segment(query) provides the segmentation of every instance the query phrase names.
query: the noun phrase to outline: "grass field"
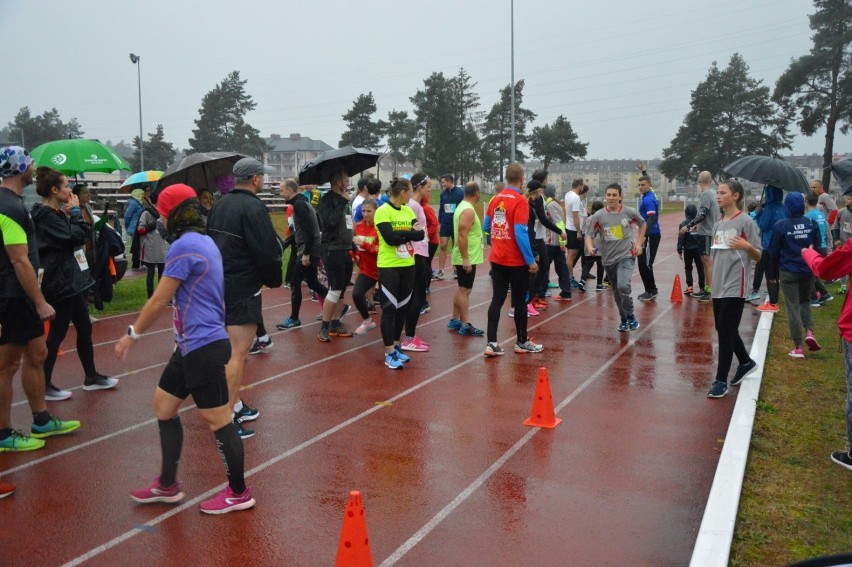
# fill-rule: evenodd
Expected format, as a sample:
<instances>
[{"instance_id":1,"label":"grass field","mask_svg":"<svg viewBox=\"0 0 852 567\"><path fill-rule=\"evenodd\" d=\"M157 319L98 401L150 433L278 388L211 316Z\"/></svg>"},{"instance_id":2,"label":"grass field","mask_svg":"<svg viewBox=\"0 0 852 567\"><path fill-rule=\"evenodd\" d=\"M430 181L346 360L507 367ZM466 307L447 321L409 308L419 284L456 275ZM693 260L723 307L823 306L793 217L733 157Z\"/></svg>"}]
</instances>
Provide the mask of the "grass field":
<instances>
[{"instance_id":1,"label":"grass field","mask_svg":"<svg viewBox=\"0 0 852 567\"><path fill-rule=\"evenodd\" d=\"M816 556L852 551L852 473L833 463L829 458L830 452L845 448L845 372L836 323L845 296L836 294L836 299L813 311L816 335L824 348L816 353L807 352L804 360L791 358L786 354L792 347L783 304L774 319L738 516L730 563L735 566L780 565Z\"/></svg>"}]
</instances>

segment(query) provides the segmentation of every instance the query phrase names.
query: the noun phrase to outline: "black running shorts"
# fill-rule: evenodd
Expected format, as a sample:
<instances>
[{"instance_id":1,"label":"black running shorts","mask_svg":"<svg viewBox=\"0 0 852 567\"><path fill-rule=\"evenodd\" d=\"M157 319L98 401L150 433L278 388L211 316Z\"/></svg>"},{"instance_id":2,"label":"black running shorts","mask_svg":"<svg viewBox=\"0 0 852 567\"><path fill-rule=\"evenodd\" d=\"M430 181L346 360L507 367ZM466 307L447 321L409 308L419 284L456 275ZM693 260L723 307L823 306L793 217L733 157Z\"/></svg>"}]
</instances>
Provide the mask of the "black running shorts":
<instances>
[{"instance_id":1,"label":"black running shorts","mask_svg":"<svg viewBox=\"0 0 852 567\"><path fill-rule=\"evenodd\" d=\"M39 316L34 304L28 297L16 297L14 298L0 298L0 324L2 328L0 332L0 345L10 344L14 345L25 346L32 340L44 335L44 324Z\"/></svg>"},{"instance_id":2,"label":"black running shorts","mask_svg":"<svg viewBox=\"0 0 852 567\"><path fill-rule=\"evenodd\" d=\"M476 265L472 265L469 273L465 271L462 265L455 265L457 276L457 283L459 288L472 289L476 275Z\"/></svg>"},{"instance_id":3,"label":"black running shorts","mask_svg":"<svg viewBox=\"0 0 852 567\"><path fill-rule=\"evenodd\" d=\"M225 325L228 326L259 324L263 322L262 311L262 302L261 293L259 292L255 295L229 300L226 297L225 306Z\"/></svg>"},{"instance_id":4,"label":"black running shorts","mask_svg":"<svg viewBox=\"0 0 852 567\"><path fill-rule=\"evenodd\" d=\"M184 399L191 394L198 408L203 409L217 408L227 404L229 399L225 370L225 365L231 357L231 349L229 340L221 339L194 350L183 356L179 348L175 350L161 376L158 387L178 399Z\"/></svg>"}]
</instances>

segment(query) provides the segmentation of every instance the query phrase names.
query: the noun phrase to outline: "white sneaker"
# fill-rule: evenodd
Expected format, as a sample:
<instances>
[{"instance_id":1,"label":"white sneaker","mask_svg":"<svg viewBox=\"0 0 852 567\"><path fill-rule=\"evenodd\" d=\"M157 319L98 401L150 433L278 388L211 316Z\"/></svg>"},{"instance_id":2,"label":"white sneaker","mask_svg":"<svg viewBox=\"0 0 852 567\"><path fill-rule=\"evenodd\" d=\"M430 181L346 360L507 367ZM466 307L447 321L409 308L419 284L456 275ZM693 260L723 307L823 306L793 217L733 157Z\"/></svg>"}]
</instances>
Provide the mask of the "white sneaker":
<instances>
[{"instance_id":1,"label":"white sneaker","mask_svg":"<svg viewBox=\"0 0 852 567\"><path fill-rule=\"evenodd\" d=\"M69 399L72 395L72 392L58 388L52 385L50 385L46 388L44 397L46 401L61 401Z\"/></svg>"},{"instance_id":2,"label":"white sneaker","mask_svg":"<svg viewBox=\"0 0 852 567\"><path fill-rule=\"evenodd\" d=\"M360 324L355 331L355 335L363 335L368 331L376 328L376 324L371 319L367 319Z\"/></svg>"}]
</instances>

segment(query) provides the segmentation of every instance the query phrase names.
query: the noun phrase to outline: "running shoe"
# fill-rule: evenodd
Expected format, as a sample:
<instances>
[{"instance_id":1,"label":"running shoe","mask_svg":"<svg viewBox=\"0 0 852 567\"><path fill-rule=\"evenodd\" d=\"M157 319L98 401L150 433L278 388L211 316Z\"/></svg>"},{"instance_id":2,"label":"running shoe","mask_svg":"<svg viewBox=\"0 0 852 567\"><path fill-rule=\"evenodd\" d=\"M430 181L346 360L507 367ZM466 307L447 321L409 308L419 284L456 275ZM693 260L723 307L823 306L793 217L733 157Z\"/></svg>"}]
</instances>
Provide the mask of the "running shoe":
<instances>
[{"instance_id":1,"label":"running shoe","mask_svg":"<svg viewBox=\"0 0 852 567\"><path fill-rule=\"evenodd\" d=\"M554 289L559 288L559 287L558 283L553 283L555 282L548 281L547 286L550 289Z\"/></svg>"},{"instance_id":2,"label":"running shoe","mask_svg":"<svg viewBox=\"0 0 852 567\"><path fill-rule=\"evenodd\" d=\"M243 406L239 411L235 412L235 420L237 420L241 423L246 422L253 421L259 418L259 410L255 408L249 406L243 402Z\"/></svg>"},{"instance_id":3,"label":"running shoe","mask_svg":"<svg viewBox=\"0 0 852 567\"><path fill-rule=\"evenodd\" d=\"M800 345L795 347L795 348L791 350L788 354L790 357L797 358L805 358L804 352Z\"/></svg>"},{"instance_id":4,"label":"running shoe","mask_svg":"<svg viewBox=\"0 0 852 567\"><path fill-rule=\"evenodd\" d=\"M395 353L396 351L396 356L399 361L405 363L410 361L410 357L409 356L402 352L401 346L398 344L394 346Z\"/></svg>"},{"instance_id":5,"label":"running shoe","mask_svg":"<svg viewBox=\"0 0 852 567\"><path fill-rule=\"evenodd\" d=\"M553 296L553 295L552 291L548 290L543 294L544 299L545 298L548 298Z\"/></svg>"},{"instance_id":6,"label":"running shoe","mask_svg":"<svg viewBox=\"0 0 852 567\"><path fill-rule=\"evenodd\" d=\"M821 347L817 341L814 335L813 331L807 331L805 341L808 346L810 351L817 351L821 349Z\"/></svg>"},{"instance_id":7,"label":"running shoe","mask_svg":"<svg viewBox=\"0 0 852 567\"><path fill-rule=\"evenodd\" d=\"M585 293L586 291L585 287L585 283L582 279L577 281L577 288L579 292Z\"/></svg>"},{"instance_id":8,"label":"running shoe","mask_svg":"<svg viewBox=\"0 0 852 567\"><path fill-rule=\"evenodd\" d=\"M511 318L514 318L515 310L513 306L512 308L510 308L507 315Z\"/></svg>"},{"instance_id":9,"label":"running shoe","mask_svg":"<svg viewBox=\"0 0 852 567\"><path fill-rule=\"evenodd\" d=\"M435 272L434 271L433 279L436 280L443 280L445 277L444 271L440 269Z\"/></svg>"},{"instance_id":10,"label":"running shoe","mask_svg":"<svg viewBox=\"0 0 852 567\"><path fill-rule=\"evenodd\" d=\"M404 337L401 343L401 349L405 351L422 352L429 351L430 347L426 344L418 337L414 336L415 337Z\"/></svg>"},{"instance_id":11,"label":"running shoe","mask_svg":"<svg viewBox=\"0 0 852 567\"><path fill-rule=\"evenodd\" d=\"M838 293L841 294L845 294L847 293L847 289L846 287L841 285L838 290Z\"/></svg>"},{"instance_id":12,"label":"running shoe","mask_svg":"<svg viewBox=\"0 0 852 567\"><path fill-rule=\"evenodd\" d=\"M572 298L570 294L566 295L564 295L561 293L554 298L556 301L563 302L571 302Z\"/></svg>"},{"instance_id":13,"label":"running shoe","mask_svg":"<svg viewBox=\"0 0 852 567\"><path fill-rule=\"evenodd\" d=\"M822 305L818 299L811 299L809 303L811 308L820 308Z\"/></svg>"},{"instance_id":14,"label":"running shoe","mask_svg":"<svg viewBox=\"0 0 852 567\"><path fill-rule=\"evenodd\" d=\"M546 310L548 307L548 302L541 298L536 298L531 302L534 308L538 310Z\"/></svg>"},{"instance_id":15,"label":"running shoe","mask_svg":"<svg viewBox=\"0 0 852 567\"><path fill-rule=\"evenodd\" d=\"M450 319L447 324L447 328L454 330L460 330L463 325L461 320L459 319Z\"/></svg>"},{"instance_id":16,"label":"running shoe","mask_svg":"<svg viewBox=\"0 0 852 567\"><path fill-rule=\"evenodd\" d=\"M712 298L712 296L711 292L707 291L705 291L702 295L702 296L698 298L698 301L704 303L710 302Z\"/></svg>"},{"instance_id":17,"label":"running shoe","mask_svg":"<svg viewBox=\"0 0 852 567\"><path fill-rule=\"evenodd\" d=\"M505 353L504 349L496 343L488 343L483 354L487 357L492 357L503 356Z\"/></svg>"},{"instance_id":18,"label":"running shoe","mask_svg":"<svg viewBox=\"0 0 852 567\"><path fill-rule=\"evenodd\" d=\"M846 451L834 451L831 456L832 461L849 470L852 470L852 456Z\"/></svg>"},{"instance_id":19,"label":"running shoe","mask_svg":"<svg viewBox=\"0 0 852 567\"><path fill-rule=\"evenodd\" d=\"M602 285L597 285L595 289L596 292L601 292L605 291L606 288Z\"/></svg>"},{"instance_id":20,"label":"running shoe","mask_svg":"<svg viewBox=\"0 0 852 567\"><path fill-rule=\"evenodd\" d=\"M636 330L640 328L640 324L635 318L631 316L632 317L628 317L627 323L628 327L628 330L632 331Z\"/></svg>"},{"instance_id":21,"label":"running shoe","mask_svg":"<svg viewBox=\"0 0 852 567\"><path fill-rule=\"evenodd\" d=\"M738 386L749 372L757 366L757 364L754 360L750 359L747 363L738 365L737 369L733 378L731 379L730 384L732 386Z\"/></svg>"},{"instance_id":22,"label":"running shoe","mask_svg":"<svg viewBox=\"0 0 852 567\"><path fill-rule=\"evenodd\" d=\"M70 433L78 429L81 425L80 421L72 420L65 421L52 417L47 424L39 426L33 423L31 427L32 437L40 439L55 435L62 435Z\"/></svg>"},{"instance_id":23,"label":"running shoe","mask_svg":"<svg viewBox=\"0 0 852 567\"><path fill-rule=\"evenodd\" d=\"M618 327L618 331L621 332L628 332L630 329L626 318L622 318L620 323Z\"/></svg>"},{"instance_id":24,"label":"running shoe","mask_svg":"<svg viewBox=\"0 0 852 567\"><path fill-rule=\"evenodd\" d=\"M746 302L750 302L759 301L760 297L760 293L756 291L751 291L746 297Z\"/></svg>"},{"instance_id":25,"label":"running shoe","mask_svg":"<svg viewBox=\"0 0 852 567\"><path fill-rule=\"evenodd\" d=\"M15 491L15 486L11 484L4 483L0 483L0 499L13 495Z\"/></svg>"},{"instance_id":26,"label":"running shoe","mask_svg":"<svg viewBox=\"0 0 852 567\"><path fill-rule=\"evenodd\" d=\"M12 430L11 435L4 439L0 439L0 452L20 452L37 450L45 447L45 442L39 439L24 435L16 430Z\"/></svg>"},{"instance_id":27,"label":"running shoe","mask_svg":"<svg viewBox=\"0 0 852 567\"><path fill-rule=\"evenodd\" d=\"M401 369L404 367L403 362L399 359L398 355L398 351L394 350L389 353L385 353L384 363L388 368L395 369Z\"/></svg>"},{"instance_id":28,"label":"running shoe","mask_svg":"<svg viewBox=\"0 0 852 567\"><path fill-rule=\"evenodd\" d=\"M834 296L828 293L824 295L821 295L819 299L821 304L823 304L833 300Z\"/></svg>"},{"instance_id":29,"label":"running shoe","mask_svg":"<svg viewBox=\"0 0 852 567\"><path fill-rule=\"evenodd\" d=\"M91 391L109 389L114 388L119 382L119 380L114 378L105 376L97 373L94 377L85 377L83 389L86 391Z\"/></svg>"},{"instance_id":30,"label":"running shoe","mask_svg":"<svg viewBox=\"0 0 852 567\"><path fill-rule=\"evenodd\" d=\"M704 290L700 288L690 294L692 297L699 298L703 297L706 293Z\"/></svg>"},{"instance_id":31,"label":"running shoe","mask_svg":"<svg viewBox=\"0 0 852 567\"><path fill-rule=\"evenodd\" d=\"M328 332L329 336L340 337L344 337L348 338L353 336L353 332L340 325L340 326L330 328Z\"/></svg>"},{"instance_id":32,"label":"running shoe","mask_svg":"<svg viewBox=\"0 0 852 567\"><path fill-rule=\"evenodd\" d=\"M301 322L299 319L287 318L283 323L276 324L276 328L280 330L286 330L299 327L301 326Z\"/></svg>"},{"instance_id":33,"label":"running shoe","mask_svg":"<svg viewBox=\"0 0 852 567\"><path fill-rule=\"evenodd\" d=\"M320 313L315 317L315 321L322 321L323 314L321 310Z\"/></svg>"},{"instance_id":34,"label":"running shoe","mask_svg":"<svg viewBox=\"0 0 852 567\"><path fill-rule=\"evenodd\" d=\"M161 485L159 476L147 487L131 491L130 495L133 500L139 503L155 503L159 502L170 503L176 503L182 500L185 495L181 490L178 481L170 487L165 487Z\"/></svg>"},{"instance_id":35,"label":"running shoe","mask_svg":"<svg viewBox=\"0 0 852 567\"><path fill-rule=\"evenodd\" d=\"M51 384L46 387L45 394L45 401L60 401L69 399L72 395L72 392L58 388L52 384Z\"/></svg>"},{"instance_id":36,"label":"running shoe","mask_svg":"<svg viewBox=\"0 0 852 567\"><path fill-rule=\"evenodd\" d=\"M484 336L484 331L475 327L471 323L467 323L458 330L460 335L468 336L472 336L479 337Z\"/></svg>"},{"instance_id":37,"label":"running shoe","mask_svg":"<svg viewBox=\"0 0 852 567\"><path fill-rule=\"evenodd\" d=\"M725 396L728 392L727 383L720 381L714 381L707 395L708 398L721 398Z\"/></svg>"},{"instance_id":38,"label":"running shoe","mask_svg":"<svg viewBox=\"0 0 852 567\"><path fill-rule=\"evenodd\" d=\"M772 304L767 302L756 307L756 310L764 312L777 312L779 308L777 304Z\"/></svg>"},{"instance_id":39,"label":"running shoe","mask_svg":"<svg viewBox=\"0 0 852 567\"><path fill-rule=\"evenodd\" d=\"M237 432L241 439L249 439L255 435L255 431L250 429L244 428L241 422L235 418L234 423L237 429Z\"/></svg>"},{"instance_id":40,"label":"running shoe","mask_svg":"<svg viewBox=\"0 0 852 567\"><path fill-rule=\"evenodd\" d=\"M686 295L690 295L692 294L694 290L693 287L688 287L684 290L684 294Z\"/></svg>"},{"instance_id":41,"label":"running shoe","mask_svg":"<svg viewBox=\"0 0 852 567\"><path fill-rule=\"evenodd\" d=\"M257 354L264 351L269 348L273 345L271 338L267 336L264 340L257 336L255 340L249 351L249 354Z\"/></svg>"},{"instance_id":42,"label":"running shoe","mask_svg":"<svg viewBox=\"0 0 852 567\"><path fill-rule=\"evenodd\" d=\"M356 328L355 333L357 335L363 335L369 331L376 328L376 324L370 319L365 320Z\"/></svg>"},{"instance_id":43,"label":"running shoe","mask_svg":"<svg viewBox=\"0 0 852 567\"><path fill-rule=\"evenodd\" d=\"M452 279L455 280L458 278L458 275L456 270L454 270L452 274Z\"/></svg>"},{"instance_id":44,"label":"running shoe","mask_svg":"<svg viewBox=\"0 0 852 567\"><path fill-rule=\"evenodd\" d=\"M639 295L638 298L641 301L650 301L656 298L657 296L657 292L655 291L647 291L644 293Z\"/></svg>"},{"instance_id":45,"label":"running shoe","mask_svg":"<svg viewBox=\"0 0 852 567\"><path fill-rule=\"evenodd\" d=\"M570 280L570 287L574 289L579 289L579 283L572 277Z\"/></svg>"},{"instance_id":46,"label":"running shoe","mask_svg":"<svg viewBox=\"0 0 852 567\"><path fill-rule=\"evenodd\" d=\"M317 338L320 342L324 342L327 343L331 341L329 329L327 329L321 328L317 336Z\"/></svg>"},{"instance_id":47,"label":"running shoe","mask_svg":"<svg viewBox=\"0 0 852 567\"><path fill-rule=\"evenodd\" d=\"M422 306L420 310L420 315L423 315L431 311L431 308L428 301L422 305Z\"/></svg>"},{"instance_id":48,"label":"running shoe","mask_svg":"<svg viewBox=\"0 0 852 567\"><path fill-rule=\"evenodd\" d=\"M532 341L528 340L524 342L516 342L514 346L514 352L522 354L527 353L537 353L542 352L544 348L543 345L534 343Z\"/></svg>"},{"instance_id":49,"label":"running shoe","mask_svg":"<svg viewBox=\"0 0 852 567\"><path fill-rule=\"evenodd\" d=\"M248 486L242 494L235 494L229 485L214 497L204 502L200 506L201 512L209 514L224 514L229 512L249 509L253 507L256 502L251 495L251 488Z\"/></svg>"},{"instance_id":50,"label":"running shoe","mask_svg":"<svg viewBox=\"0 0 852 567\"><path fill-rule=\"evenodd\" d=\"M531 304L527 304L527 312L528 316L539 316L540 312Z\"/></svg>"}]
</instances>

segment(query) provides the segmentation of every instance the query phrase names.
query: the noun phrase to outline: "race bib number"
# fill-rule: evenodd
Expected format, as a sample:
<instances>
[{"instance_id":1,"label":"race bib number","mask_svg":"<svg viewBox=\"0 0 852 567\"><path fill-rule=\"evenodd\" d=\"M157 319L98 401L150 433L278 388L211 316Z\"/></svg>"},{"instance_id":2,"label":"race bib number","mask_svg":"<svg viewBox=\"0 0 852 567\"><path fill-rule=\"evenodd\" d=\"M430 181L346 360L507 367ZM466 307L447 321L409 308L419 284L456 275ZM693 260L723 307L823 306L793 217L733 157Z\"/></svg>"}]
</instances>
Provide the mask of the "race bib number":
<instances>
[{"instance_id":1,"label":"race bib number","mask_svg":"<svg viewBox=\"0 0 852 567\"><path fill-rule=\"evenodd\" d=\"M353 224L352 215L348 214L346 215L345 216L346 224L346 228L351 230L353 228Z\"/></svg>"},{"instance_id":2,"label":"race bib number","mask_svg":"<svg viewBox=\"0 0 852 567\"><path fill-rule=\"evenodd\" d=\"M845 223L842 223L842 230L843 232L848 234L852 234L852 223L847 222L843 222Z\"/></svg>"},{"instance_id":3,"label":"race bib number","mask_svg":"<svg viewBox=\"0 0 852 567\"><path fill-rule=\"evenodd\" d=\"M730 249L730 242L739 235L736 229L728 229L726 230L718 230L714 235L711 247L713 249Z\"/></svg>"},{"instance_id":4,"label":"race bib number","mask_svg":"<svg viewBox=\"0 0 852 567\"><path fill-rule=\"evenodd\" d=\"M624 234L623 229L621 225L615 225L613 226L607 227L603 233L605 240L610 241L616 241L624 239Z\"/></svg>"},{"instance_id":5,"label":"race bib number","mask_svg":"<svg viewBox=\"0 0 852 567\"><path fill-rule=\"evenodd\" d=\"M396 256L401 259L407 259L413 257L414 253L413 245L409 242L405 243L396 247Z\"/></svg>"},{"instance_id":6,"label":"race bib number","mask_svg":"<svg viewBox=\"0 0 852 567\"><path fill-rule=\"evenodd\" d=\"M81 271L85 271L89 269L89 265L88 265L84 250L83 249L79 249L74 252L74 256L77 261L79 267Z\"/></svg>"},{"instance_id":7,"label":"race bib number","mask_svg":"<svg viewBox=\"0 0 852 567\"><path fill-rule=\"evenodd\" d=\"M444 212L449 214L453 214L456 208L456 205L451 203L446 203L444 206Z\"/></svg>"}]
</instances>

